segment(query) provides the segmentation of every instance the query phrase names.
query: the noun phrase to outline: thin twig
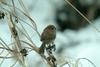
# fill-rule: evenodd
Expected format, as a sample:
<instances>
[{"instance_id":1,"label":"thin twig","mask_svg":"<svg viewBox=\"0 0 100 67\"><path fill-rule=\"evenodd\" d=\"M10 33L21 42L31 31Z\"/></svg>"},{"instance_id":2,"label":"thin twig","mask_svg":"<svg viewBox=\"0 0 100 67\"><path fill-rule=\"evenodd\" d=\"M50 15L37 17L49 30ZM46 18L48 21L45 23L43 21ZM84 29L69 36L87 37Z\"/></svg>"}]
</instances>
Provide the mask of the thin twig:
<instances>
[{"instance_id":1,"label":"thin twig","mask_svg":"<svg viewBox=\"0 0 100 67\"><path fill-rule=\"evenodd\" d=\"M4 40L0 36L0 39L3 42L3 44L1 43L0 44L2 44L2 46L6 48L7 47L8 49L10 49ZM3 44L5 44L3 45ZM5 45L5 46L4 45ZM5 46L6 46L6 47Z\"/></svg>"},{"instance_id":2,"label":"thin twig","mask_svg":"<svg viewBox=\"0 0 100 67\"><path fill-rule=\"evenodd\" d=\"M71 67L71 64L70 66L69 62L66 61L66 62L59 66L62 67L67 64L69 67Z\"/></svg>"},{"instance_id":3,"label":"thin twig","mask_svg":"<svg viewBox=\"0 0 100 67\"><path fill-rule=\"evenodd\" d=\"M89 62L94 66L92 67L96 67L96 66L93 62L86 58L82 58L78 58L76 62L77 65L81 59L82 60L83 59L83 60L87 60ZM77 67L79 65L74 66Z\"/></svg>"},{"instance_id":4,"label":"thin twig","mask_svg":"<svg viewBox=\"0 0 100 67\"><path fill-rule=\"evenodd\" d=\"M29 13L24 4L22 0L18 0L18 1L20 5L27 15L29 15Z\"/></svg>"},{"instance_id":5,"label":"thin twig","mask_svg":"<svg viewBox=\"0 0 100 67\"><path fill-rule=\"evenodd\" d=\"M66 2L75 10L86 20L90 25L91 23L91 26L97 30L99 33L100 31L92 22L81 13L78 9L67 0L63 0Z\"/></svg>"},{"instance_id":6,"label":"thin twig","mask_svg":"<svg viewBox=\"0 0 100 67\"><path fill-rule=\"evenodd\" d=\"M9 67L14 67L17 63L18 59L17 59L14 64L13 64Z\"/></svg>"},{"instance_id":7,"label":"thin twig","mask_svg":"<svg viewBox=\"0 0 100 67\"><path fill-rule=\"evenodd\" d=\"M0 67L4 61L6 58L3 58L3 59L0 64ZM6 56L5 54L5 57L9 55L9 52Z\"/></svg>"},{"instance_id":8,"label":"thin twig","mask_svg":"<svg viewBox=\"0 0 100 67\"><path fill-rule=\"evenodd\" d=\"M22 13L23 13L23 15L27 17L31 22L34 28L35 26L35 29L34 29L37 33L40 38L40 34L37 29L37 26L34 20L28 15L21 10L19 8L15 7L17 9ZM4 5L11 7L13 7L11 5L7 4L4 3ZM13 15L17 16L14 14L13 14ZM3 9L4 9L4 8L3 7ZM6 10L6 9L5 8L5 10ZM9 12L10 14L10 11Z\"/></svg>"},{"instance_id":9,"label":"thin twig","mask_svg":"<svg viewBox=\"0 0 100 67\"><path fill-rule=\"evenodd\" d=\"M10 59L14 57L15 56L7 57L0 56L1 59Z\"/></svg>"}]
</instances>

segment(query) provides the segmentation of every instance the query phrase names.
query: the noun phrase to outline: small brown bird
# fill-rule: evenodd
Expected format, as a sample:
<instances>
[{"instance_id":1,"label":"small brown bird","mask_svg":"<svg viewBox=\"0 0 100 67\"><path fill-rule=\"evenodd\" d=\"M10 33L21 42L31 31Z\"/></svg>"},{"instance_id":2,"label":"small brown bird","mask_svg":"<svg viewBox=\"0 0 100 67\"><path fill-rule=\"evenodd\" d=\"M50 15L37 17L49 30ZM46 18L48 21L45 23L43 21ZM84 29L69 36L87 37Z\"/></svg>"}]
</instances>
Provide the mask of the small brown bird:
<instances>
[{"instance_id":1,"label":"small brown bird","mask_svg":"<svg viewBox=\"0 0 100 67\"><path fill-rule=\"evenodd\" d=\"M42 41L42 45L40 46L39 53L45 54L44 53L44 49L45 51L46 46L51 46L51 44L53 44L56 37L56 27L53 25L48 25L43 31L43 33L41 35L41 39L40 40Z\"/></svg>"}]
</instances>

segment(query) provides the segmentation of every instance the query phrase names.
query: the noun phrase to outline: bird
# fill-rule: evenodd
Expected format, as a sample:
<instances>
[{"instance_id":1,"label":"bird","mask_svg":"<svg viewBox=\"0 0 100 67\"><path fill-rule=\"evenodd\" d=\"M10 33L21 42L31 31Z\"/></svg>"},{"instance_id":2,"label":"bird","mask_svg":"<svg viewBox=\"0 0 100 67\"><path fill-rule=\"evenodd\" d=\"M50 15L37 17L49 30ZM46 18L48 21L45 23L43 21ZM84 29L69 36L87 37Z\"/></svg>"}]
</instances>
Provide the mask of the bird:
<instances>
[{"instance_id":1,"label":"bird","mask_svg":"<svg viewBox=\"0 0 100 67\"><path fill-rule=\"evenodd\" d=\"M54 44L54 41L56 37L56 27L53 25L48 25L43 31L40 37L40 42L41 40L42 44L39 49L39 53L44 54L44 52L46 48L46 46L50 46L51 47L51 44ZM50 48L50 49L51 49L52 48Z\"/></svg>"}]
</instances>

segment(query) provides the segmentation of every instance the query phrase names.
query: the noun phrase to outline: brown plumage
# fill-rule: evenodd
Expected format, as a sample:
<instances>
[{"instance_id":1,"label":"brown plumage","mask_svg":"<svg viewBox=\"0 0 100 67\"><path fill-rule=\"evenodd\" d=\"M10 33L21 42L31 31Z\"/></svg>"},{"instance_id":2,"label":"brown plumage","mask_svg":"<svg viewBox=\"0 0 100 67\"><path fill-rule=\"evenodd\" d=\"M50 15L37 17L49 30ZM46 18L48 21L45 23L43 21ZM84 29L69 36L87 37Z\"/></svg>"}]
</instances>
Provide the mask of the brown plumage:
<instances>
[{"instance_id":1,"label":"brown plumage","mask_svg":"<svg viewBox=\"0 0 100 67\"><path fill-rule=\"evenodd\" d=\"M41 35L41 39L40 40L42 41L42 45L40 47L39 51L40 53L44 53L44 51L46 47L47 46L45 45L50 46L50 43L51 45L54 41L56 37L56 29L54 25L48 25L43 31Z\"/></svg>"}]
</instances>

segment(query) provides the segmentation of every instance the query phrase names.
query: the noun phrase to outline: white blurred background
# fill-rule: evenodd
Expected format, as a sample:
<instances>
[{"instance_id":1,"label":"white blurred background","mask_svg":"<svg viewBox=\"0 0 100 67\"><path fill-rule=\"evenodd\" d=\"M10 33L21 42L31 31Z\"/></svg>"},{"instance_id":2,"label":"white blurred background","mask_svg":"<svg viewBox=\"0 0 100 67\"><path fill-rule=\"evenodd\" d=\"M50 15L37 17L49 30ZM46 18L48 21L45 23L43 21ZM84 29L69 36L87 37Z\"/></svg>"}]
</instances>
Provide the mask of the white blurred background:
<instances>
[{"instance_id":1,"label":"white blurred background","mask_svg":"<svg viewBox=\"0 0 100 67\"><path fill-rule=\"evenodd\" d=\"M64 1L62 0L23 0L24 3L30 15L36 23L37 25L38 30L40 33L41 34L43 30L47 25L52 24L56 26L57 30L57 36L55 41L56 47L55 56L56 56L58 61L57 62L58 64L62 64L67 61L70 61L73 65L77 59L80 58L86 58L92 61L96 66L96 67L100 67L100 56L99 52L100 48L100 32L98 31L92 26L82 17L69 5ZM95 0L70 0L71 3L75 5L75 7L84 12L81 12L94 23L93 24L100 30L100 12L98 14L98 11L100 11L100 7L99 8L100 3L99 0L97 1L99 2L95 2ZM35 52L31 52L27 55L26 59L28 63L29 67L45 67L45 63L40 62L43 61ZM2 18L0 21L0 37L3 38L4 41L8 42L12 39L8 39L11 37L8 25L6 25L8 24L3 22L5 22ZM38 36L34 32L30 31L30 28L26 28L29 30L34 43L39 47L41 44L41 43ZM85 60L81 60L79 64L79 67L94 67L89 62ZM0 66L3 67L7 67L7 64L11 63L14 61L9 62L9 60L5 60L5 62ZM19 67L21 66L15 65L15 67ZM65 67L69 67L66 65L62 66Z\"/></svg>"}]
</instances>

